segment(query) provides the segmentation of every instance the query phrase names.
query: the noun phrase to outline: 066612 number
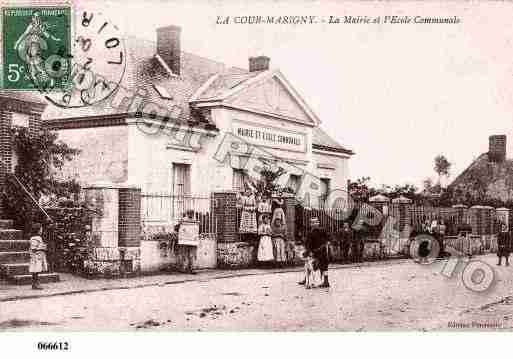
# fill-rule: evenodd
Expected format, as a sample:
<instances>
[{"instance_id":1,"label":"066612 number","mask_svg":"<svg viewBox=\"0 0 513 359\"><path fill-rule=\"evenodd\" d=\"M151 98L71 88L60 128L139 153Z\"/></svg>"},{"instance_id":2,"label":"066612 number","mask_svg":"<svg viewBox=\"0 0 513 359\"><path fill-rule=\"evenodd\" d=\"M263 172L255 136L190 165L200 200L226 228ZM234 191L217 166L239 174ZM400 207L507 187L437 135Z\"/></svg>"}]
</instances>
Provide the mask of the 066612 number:
<instances>
[{"instance_id":1,"label":"066612 number","mask_svg":"<svg viewBox=\"0 0 513 359\"><path fill-rule=\"evenodd\" d=\"M38 342L37 346L38 350L54 350L65 351L69 350L69 343L67 342Z\"/></svg>"}]
</instances>

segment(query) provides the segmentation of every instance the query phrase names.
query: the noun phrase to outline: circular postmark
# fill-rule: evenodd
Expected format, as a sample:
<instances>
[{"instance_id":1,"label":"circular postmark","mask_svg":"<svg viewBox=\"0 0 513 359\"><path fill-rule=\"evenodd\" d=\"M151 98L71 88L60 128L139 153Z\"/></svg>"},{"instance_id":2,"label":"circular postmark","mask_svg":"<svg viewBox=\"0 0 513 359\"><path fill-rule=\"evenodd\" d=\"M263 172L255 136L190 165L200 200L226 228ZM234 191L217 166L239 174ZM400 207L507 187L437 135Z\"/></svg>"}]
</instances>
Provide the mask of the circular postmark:
<instances>
[{"instance_id":1,"label":"circular postmark","mask_svg":"<svg viewBox=\"0 0 513 359\"><path fill-rule=\"evenodd\" d=\"M120 85L126 69L126 54L124 42L118 27L110 22L101 12L82 11L78 14L75 28L76 32L71 42L72 51L67 51L62 46L58 52L49 54L43 59L38 59L38 76L30 76L35 88L45 95L46 99L56 106L66 108L76 108L94 105L104 100L114 93ZM30 61L25 61L31 67ZM31 55L30 48L27 53ZM26 56L26 60L32 60ZM61 84L57 88L56 84Z\"/></svg>"},{"instance_id":2,"label":"circular postmark","mask_svg":"<svg viewBox=\"0 0 513 359\"><path fill-rule=\"evenodd\" d=\"M474 260L467 263L462 273L462 280L465 287L470 290L476 292L483 292L492 287L495 281L495 273L492 267L483 261Z\"/></svg>"},{"instance_id":3,"label":"circular postmark","mask_svg":"<svg viewBox=\"0 0 513 359\"><path fill-rule=\"evenodd\" d=\"M430 264L434 262L438 256L440 252L440 246L437 240L428 234L418 234L410 244L409 251L410 249L410 255L414 260L416 262L420 264Z\"/></svg>"}]
</instances>

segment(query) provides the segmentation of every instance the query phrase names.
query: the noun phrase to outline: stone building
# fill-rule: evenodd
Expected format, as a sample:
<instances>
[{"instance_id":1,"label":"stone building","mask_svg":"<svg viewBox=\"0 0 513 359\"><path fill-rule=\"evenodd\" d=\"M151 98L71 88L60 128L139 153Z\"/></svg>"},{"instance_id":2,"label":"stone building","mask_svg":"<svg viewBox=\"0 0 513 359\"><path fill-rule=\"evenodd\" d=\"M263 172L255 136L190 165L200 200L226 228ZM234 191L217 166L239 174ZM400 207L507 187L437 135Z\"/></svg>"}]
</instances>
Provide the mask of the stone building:
<instances>
[{"instance_id":1,"label":"stone building","mask_svg":"<svg viewBox=\"0 0 513 359\"><path fill-rule=\"evenodd\" d=\"M58 132L60 140L81 151L75 159L65 165L60 175L64 178L75 178L85 190L85 194L102 206L104 215L93 222L93 235L99 239L88 265L95 272L133 272L160 267L164 261L180 261L170 254L162 255L158 242L140 241L140 228L173 226L188 208L209 214L216 212L216 226L203 230L208 239L200 242L198 261L211 268L220 262L233 262L218 257L235 258L234 264L248 263L255 248L242 245L238 241L235 205L235 193L243 190L247 171L256 168L257 163L277 164L286 170L281 183L297 191L305 189L311 193L311 203L321 200L333 189L346 194L349 175L348 162L353 152L336 141L322 129L320 120L280 70L270 68L270 58L264 56L250 57L247 69L230 67L222 63L182 51L181 28L176 26L157 28L155 42L132 38L125 38L126 68L117 91L104 101L92 105L70 108L48 105L43 115L44 127ZM286 218L294 218L290 210Z\"/></svg>"},{"instance_id":2,"label":"stone building","mask_svg":"<svg viewBox=\"0 0 513 359\"><path fill-rule=\"evenodd\" d=\"M489 147L488 152L483 153L476 158L461 174L460 173L448 187L453 190L455 200L459 200L475 199L482 200L493 199L500 200L505 202L513 200L513 160L507 158L506 146L507 140L506 135L493 135L489 137Z\"/></svg>"},{"instance_id":3,"label":"stone building","mask_svg":"<svg viewBox=\"0 0 513 359\"><path fill-rule=\"evenodd\" d=\"M126 39L127 67L119 91L101 105L74 109L49 108L45 115L47 127L59 132L59 138L83 152L64 168L63 176L76 178L83 185L100 182L135 185L141 188L142 193L170 193L174 195L206 196L215 191L224 190L240 190L243 182L242 169L250 157L278 159L286 165L289 187L298 187L306 172L320 179L319 197L336 188L345 191L348 177L348 161L353 152L338 143L320 127L320 120L281 72L270 68L270 58L263 56L249 58L248 69L229 67L224 64L182 51L181 27L170 26L157 29L156 43L135 38ZM221 159L218 152L226 150L227 139L232 143L235 139L225 137L232 132L242 144L237 151L232 145ZM134 94L144 94L135 107ZM171 119L159 114L160 109L170 115ZM146 131L143 124L151 125L153 129Z\"/></svg>"}]
</instances>

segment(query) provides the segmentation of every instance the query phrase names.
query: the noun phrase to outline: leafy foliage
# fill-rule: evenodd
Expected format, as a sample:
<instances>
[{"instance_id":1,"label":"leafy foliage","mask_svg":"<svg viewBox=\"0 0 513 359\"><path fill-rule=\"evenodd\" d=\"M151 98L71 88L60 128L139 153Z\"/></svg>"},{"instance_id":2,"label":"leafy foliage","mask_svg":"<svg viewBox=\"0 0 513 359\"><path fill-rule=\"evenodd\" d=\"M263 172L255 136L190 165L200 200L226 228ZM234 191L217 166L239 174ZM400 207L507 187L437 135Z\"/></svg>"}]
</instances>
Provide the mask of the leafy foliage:
<instances>
[{"instance_id":1,"label":"leafy foliage","mask_svg":"<svg viewBox=\"0 0 513 359\"><path fill-rule=\"evenodd\" d=\"M46 130L31 134L26 128L16 128L12 130L13 148L17 156L17 163L14 170L14 174L37 202L43 195L50 196L67 197L78 194L80 187L74 180L62 181L56 177L56 171L60 170L66 162L72 159L80 151L70 148L67 144L57 140L57 134ZM14 220L16 227L24 230L25 236L29 235L33 221L44 221L41 211L28 195L22 189L14 178L8 175L3 193L4 207L7 215Z\"/></svg>"},{"instance_id":2,"label":"leafy foliage","mask_svg":"<svg viewBox=\"0 0 513 359\"><path fill-rule=\"evenodd\" d=\"M370 177L362 177L357 179L353 182L349 182L348 189L349 194L354 201L359 202L367 202L369 198L378 193L374 188L369 188Z\"/></svg>"},{"instance_id":3,"label":"leafy foliage","mask_svg":"<svg viewBox=\"0 0 513 359\"><path fill-rule=\"evenodd\" d=\"M95 213L86 203L70 201L60 201L57 207L46 209L54 221L49 223L44 234L48 246L49 261L54 266L54 270L71 272L76 273L82 273L84 261L88 256L91 249L94 245L95 239L92 235L90 226L92 218Z\"/></svg>"},{"instance_id":4,"label":"leafy foliage","mask_svg":"<svg viewBox=\"0 0 513 359\"><path fill-rule=\"evenodd\" d=\"M415 201L415 200L419 201L423 198L422 194L418 193L418 188L412 184L396 185L392 186L388 185L383 185L379 188L370 187L370 177L362 177L353 182L350 182L348 188L349 193L354 201L359 202L367 202L369 198L378 194L382 194L392 199L402 195Z\"/></svg>"},{"instance_id":5,"label":"leafy foliage","mask_svg":"<svg viewBox=\"0 0 513 359\"><path fill-rule=\"evenodd\" d=\"M434 162L434 170L438 175L439 179L438 183L440 184L441 177L443 176L448 177L450 173L450 168L452 165L447 159L444 155L440 154L435 157Z\"/></svg>"},{"instance_id":6,"label":"leafy foliage","mask_svg":"<svg viewBox=\"0 0 513 359\"><path fill-rule=\"evenodd\" d=\"M258 194L261 194L269 196L274 192L288 192L289 190L282 187L277 184L276 181L279 177L285 174L285 170L281 167L268 165L265 165L258 174L261 175L257 178L249 178L249 181L254 188Z\"/></svg>"}]
</instances>

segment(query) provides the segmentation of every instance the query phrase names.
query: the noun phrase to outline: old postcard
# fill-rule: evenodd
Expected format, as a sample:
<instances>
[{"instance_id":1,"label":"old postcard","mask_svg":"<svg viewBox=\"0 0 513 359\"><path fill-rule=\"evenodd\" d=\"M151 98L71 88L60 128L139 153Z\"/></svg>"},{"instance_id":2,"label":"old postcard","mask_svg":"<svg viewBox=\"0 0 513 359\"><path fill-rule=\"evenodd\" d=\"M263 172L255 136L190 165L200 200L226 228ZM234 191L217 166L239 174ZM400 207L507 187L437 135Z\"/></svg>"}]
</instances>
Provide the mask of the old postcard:
<instances>
[{"instance_id":1,"label":"old postcard","mask_svg":"<svg viewBox=\"0 0 513 359\"><path fill-rule=\"evenodd\" d=\"M513 326L513 265L509 265L513 242L513 121L513 4L509 2L331 1L184 1L14 0L1 2L0 133L0 327L1 333L88 331L140 332L213 331L336 331L363 332L392 331L435 332L510 331ZM68 341L37 341L37 351L69 351Z\"/></svg>"}]
</instances>

